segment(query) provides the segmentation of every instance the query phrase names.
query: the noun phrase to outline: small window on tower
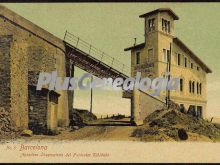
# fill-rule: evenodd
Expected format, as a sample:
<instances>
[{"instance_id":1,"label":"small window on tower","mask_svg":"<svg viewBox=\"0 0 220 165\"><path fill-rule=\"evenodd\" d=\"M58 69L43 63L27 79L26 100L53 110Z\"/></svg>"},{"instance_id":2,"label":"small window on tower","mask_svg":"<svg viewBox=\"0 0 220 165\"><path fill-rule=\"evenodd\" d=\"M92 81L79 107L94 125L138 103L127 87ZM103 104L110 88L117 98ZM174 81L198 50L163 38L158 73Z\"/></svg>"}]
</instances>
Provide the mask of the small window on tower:
<instances>
[{"instance_id":1,"label":"small window on tower","mask_svg":"<svg viewBox=\"0 0 220 165\"><path fill-rule=\"evenodd\" d=\"M165 26L165 32L167 32L168 27L167 26L167 22L168 21L164 20Z\"/></svg>"},{"instance_id":2,"label":"small window on tower","mask_svg":"<svg viewBox=\"0 0 220 165\"><path fill-rule=\"evenodd\" d=\"M154 31L155 23L155 19L153 17L152 22L152 27Z\"/></svg>"},{"instance_id":3,"label":"small window on tower","mask_svg":"<svg viewBox=\"0 0 220 165\"><path fill-rule=\"evenodd\" d=\"M168 33L170 33L170 21L168 21Z\"/></svg>"},{"instance_id":4,"label":"small window on tower","mask_svg":"<svg viewBox=\"0 0 220 165\"><path fill-rule=\"evenodd\" d=\"M191 69L193 69L193 63L191 63Z\"/></svg>"},{"instance_id":5,"label":"small window on tower","mask_svg":"<svg viewBox=\"0 0 220 165\"><path fill-rule=\"evenodd\" d=\"M162 31L166 30L165 29L165 26L164 19L162 19Z\"/></svg>"},{"instance_id":6,"label":"small window on tower","mask_svg":"<svg viewBox=\"0 0 220 165\"><path fill-rule=\"evenodd\" d=\"M140 52L137 52L136 55L136 64L140 64Z\"/></svg>"},{"instance_id":7,"label":"small window on tower","mask_svg":"<svg viewBox=\"0 0 220 165\"><path fill-rule=\"evenodd\" d=\"M168 21L164 19L162 19L162 31L164 31L170 33L171 26L170 25L170 21Z\"/></svg>"},{"instance_id":8,"label":"small window on tower","mask_svg":"<svg viewBox=\"0 0 220 165\"><path fill-rule=\"evenodd\" d=\"M149 31L156 29L155 28L155 19L153 18L154 19L149 19L148 22Z\"/></svg>"}]
</instances>

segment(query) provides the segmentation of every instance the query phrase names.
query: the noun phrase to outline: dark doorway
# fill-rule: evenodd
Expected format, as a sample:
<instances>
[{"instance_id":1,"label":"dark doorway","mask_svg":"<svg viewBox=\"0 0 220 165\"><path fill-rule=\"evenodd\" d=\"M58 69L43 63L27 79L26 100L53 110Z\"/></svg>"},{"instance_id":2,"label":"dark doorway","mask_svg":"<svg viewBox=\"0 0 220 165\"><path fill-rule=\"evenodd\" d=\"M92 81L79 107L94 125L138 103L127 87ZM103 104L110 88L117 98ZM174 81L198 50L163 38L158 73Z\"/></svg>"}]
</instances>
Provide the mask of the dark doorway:
<instances>
[{"instance_id":1,"label":"dark doorway","mask_svg":"<svg viewBox=\"0 0 220 165\"><path fill-rule=\"evenodd\" d=\"M195 117L196 117L196 107L194 105L190 105L187 113Z\"/></svg>"},{"instance_id":2,"label":"dark doorway","mask_svg":"<svg viewBox=\"0 0 220 165\"><path fill-rule=\"evenodd\" d=\"M197 106L197 117L203 118L202 117L202 106Z\"/></svg>"}]
</instances>

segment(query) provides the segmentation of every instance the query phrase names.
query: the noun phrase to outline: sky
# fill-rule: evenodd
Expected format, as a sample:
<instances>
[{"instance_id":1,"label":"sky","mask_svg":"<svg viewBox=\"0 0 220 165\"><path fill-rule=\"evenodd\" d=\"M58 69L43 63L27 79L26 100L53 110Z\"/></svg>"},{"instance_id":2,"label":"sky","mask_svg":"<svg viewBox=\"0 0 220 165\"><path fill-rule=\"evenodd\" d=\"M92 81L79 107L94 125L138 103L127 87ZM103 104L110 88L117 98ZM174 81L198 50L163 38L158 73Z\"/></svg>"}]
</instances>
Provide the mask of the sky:
<instances>
[{"instance_id":1,"label":"sky","mask_svg":"<svg viewBox=\"0 0 220 165\"><path fill-rule=\"evenodd\" d=\"M31 3L27 4L23 3L19 4L14 3L4 4L4 5L27 19L60 38L63 38L66 30L72 33L119 60L129 66L130 64L130 59L129 52L124 52L124 48L133 45L135 37L138 43L144 42L144 24L143 19L139 18L139 15L158 8L167 7L171 8L180 18L174 25L175 36L179 38L203 61L212 69L213 73L208 75L207 76L207 98L208 102L207 107L207 117L212 116L220 117L220 66L219 64L220 60L219 56L220 50L220 24L219 20L220 16L220 3L62 3L53 3L49 4L45 3ZM121 98L122 94L119 92L105 91L100 92L94 91L93 113L112 114L120 113L129 115L130 111L130 104L129 100ZM90 95L89 91L77 91L75 94L74 107L88 109L90 104ZM76 75L80 75L83 72L78 68Z\"/></svg>"}]
</instances>

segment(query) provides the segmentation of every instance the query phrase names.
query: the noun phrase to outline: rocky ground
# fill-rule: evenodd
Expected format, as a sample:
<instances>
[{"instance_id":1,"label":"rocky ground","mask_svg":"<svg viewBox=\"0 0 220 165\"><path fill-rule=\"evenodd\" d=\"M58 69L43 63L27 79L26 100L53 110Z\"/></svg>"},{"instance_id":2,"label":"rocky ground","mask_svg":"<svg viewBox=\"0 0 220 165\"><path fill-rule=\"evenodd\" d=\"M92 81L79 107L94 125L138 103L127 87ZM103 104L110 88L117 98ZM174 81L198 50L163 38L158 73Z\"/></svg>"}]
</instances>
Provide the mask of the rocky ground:
<instances>
[{"instance_id":1,"label":"rocky ground","mask_svg":"<svg viewBox=\"0 0 220 165\"><path fill-rule=\"evenodd\" d=\"M137 128L136 128L132 134L133 137L139 137L141 140L146 141L182 141L186 140L205 141L220 141L220 130L218 125L209 122L205 120L200 118L194 117L192 115L183 113L175 109L161 109L163 110L158 110L153 113L146 118L144 122L144 125Z\"/></svg>"}]
</instances>

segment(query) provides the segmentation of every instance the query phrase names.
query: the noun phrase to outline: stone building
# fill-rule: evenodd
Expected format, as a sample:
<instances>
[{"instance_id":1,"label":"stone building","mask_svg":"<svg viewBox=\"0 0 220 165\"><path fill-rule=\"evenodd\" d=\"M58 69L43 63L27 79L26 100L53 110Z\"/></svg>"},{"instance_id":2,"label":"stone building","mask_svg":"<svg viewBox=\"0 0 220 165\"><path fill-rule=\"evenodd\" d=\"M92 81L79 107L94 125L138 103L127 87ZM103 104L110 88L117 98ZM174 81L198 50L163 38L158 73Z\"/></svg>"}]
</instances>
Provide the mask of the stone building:
<instances>
[{"instance_id":1,"label":"stone building","mask_svg":"<svg viewBox=\"0 0 220 165\"><path fill-rule=\"evenodd\" d=\"M10 115L11 124L15 126L19 129L32 129L38 131L44 130L44 128L53 130L57 128L57 126L68 126L69 122L69 111L72 107L72 93L65 91L50 91L46 88L40 91L36 91L36 86L39 73L43 71L48 72L56 71L60 77L65 77L69 75L71 71L71 67L69 61L66 60L65 51L65 46L62 40L54 36L48 32L22 17L11 11L3 6L0 6L0 107L5 109Z\"/></svg>"},{"instance_id":2,"label":"stone building","mask_svg":"<svg viewBox=\"0 0 220 165\"><path fill-rule=\"evenodd\" d=\"M186 111L193 111L196 115L200 117L204 117L206 110L206 74L211 73L211 69L197 56L178 38L174 36L174 21L180 19L171 9L167 8L161 8L156 10L140 15L140 18L144 18L144 22L145 42L125 49L125 51L131 51L131 73L134 77L138 71L142 73L142 77L148 77L152 78L157 77L164 77L166 72L168 68L168 59L170 59L170 75L176 77L180 77L180 82L178 91L170 91L170 99L175 102L179 104L181 107L185 107ZM146 101L140 98L147 96L142 96L141 91L136 91L133 96L134 102L133 107L134 105L135 120L141 123L144 118L153 110L146 106L142 106ZM164 90L157 99L165 102L167 94Z\"/></svg>"}]
</instances>

